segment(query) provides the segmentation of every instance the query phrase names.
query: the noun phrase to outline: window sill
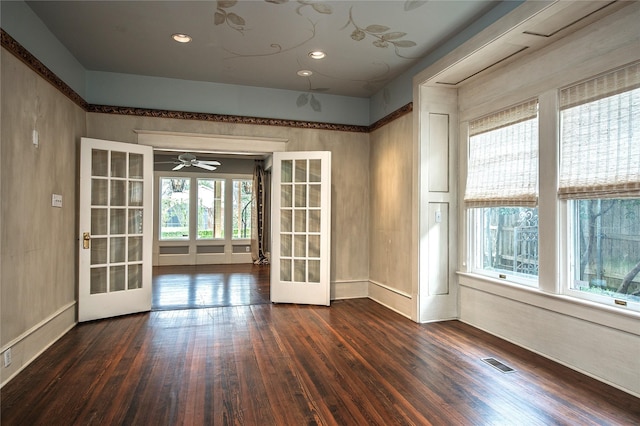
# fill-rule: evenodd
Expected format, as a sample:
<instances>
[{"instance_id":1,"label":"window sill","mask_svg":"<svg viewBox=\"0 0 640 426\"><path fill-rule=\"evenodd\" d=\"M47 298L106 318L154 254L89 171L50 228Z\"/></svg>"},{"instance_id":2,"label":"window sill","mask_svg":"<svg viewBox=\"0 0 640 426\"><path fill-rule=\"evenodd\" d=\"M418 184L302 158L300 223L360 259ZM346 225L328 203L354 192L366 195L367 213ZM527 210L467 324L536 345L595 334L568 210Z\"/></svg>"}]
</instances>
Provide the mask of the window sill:
<instances>
[{"instance_id":1,"label":"window sill","mask_svg":"<svg viewBox=\"0 0 640 426\"><path fill-rule=\"evenodd\" d=\"M512 283L486 276L457 271L460 286L469 288L484 292L561 314L570 316L575 318L640 336L640 312L619 308L564 295L548 293L539 289Z\"/></svg>"}]
</instances>

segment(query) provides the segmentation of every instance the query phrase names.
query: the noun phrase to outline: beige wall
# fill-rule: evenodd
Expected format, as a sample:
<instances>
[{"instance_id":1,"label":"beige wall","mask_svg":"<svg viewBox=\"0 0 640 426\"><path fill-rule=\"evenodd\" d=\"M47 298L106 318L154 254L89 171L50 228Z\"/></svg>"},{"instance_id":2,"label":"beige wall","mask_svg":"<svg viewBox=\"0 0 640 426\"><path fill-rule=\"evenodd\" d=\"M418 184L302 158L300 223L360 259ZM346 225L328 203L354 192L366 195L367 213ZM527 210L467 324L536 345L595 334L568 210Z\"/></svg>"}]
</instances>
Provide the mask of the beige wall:
<instances>
[{"instance_id":1,"label":"beige wall","mask_svg":"<svg viewBox=\"0 0 640 426\"><path fill-rule=\"evenodd\" d=\"M413 193L412 182L414 162L413 157L412 114L406 114L370 134L370 189L369 266L369 296L408 317L411 313L412 275L412 197Z\"/></svg>"},{"instance_id":2,"label":"beige wall","mask_svg":"<svg viewBox=\"0 0 640 426\"><path fill-rule=\"evenodd\" d=\"M13 362L9 368L2 368L1 378L3 383L46 345L73 325L75 319L76 271L76 239L77 148L80 136L85 133L84 111L3 48L1 54L1 242L1 344L3 350L11 344ZM63 195L63 208L51 208L52 193ZM32 132L35 128L39 134L39 147L35 148L32 142ZM54 326L43 332L40 326L50 323ZM42 344L29 340L30 334L36 337Z\"/></svg>"},{"instance_id":3,"label":"beige wall","mask_svg":"<svg viewBox=\"0 0 640 426\"><path fill-rule=\"evenodd\" d=\"M332 152L332 206L331 281L334 286L356 285L367 280L368 274L368 261L369 193L368 189L369 175L369 134L361 133L255 125L210 122L174 119L139 117L91 113L87 115L87 137L134 143L138 142L135 130L146 130L272 138L283 138L288 140L287 151L327 150ZM339 293L331 297L341 297Z\"/></svg>"}]
</instances>

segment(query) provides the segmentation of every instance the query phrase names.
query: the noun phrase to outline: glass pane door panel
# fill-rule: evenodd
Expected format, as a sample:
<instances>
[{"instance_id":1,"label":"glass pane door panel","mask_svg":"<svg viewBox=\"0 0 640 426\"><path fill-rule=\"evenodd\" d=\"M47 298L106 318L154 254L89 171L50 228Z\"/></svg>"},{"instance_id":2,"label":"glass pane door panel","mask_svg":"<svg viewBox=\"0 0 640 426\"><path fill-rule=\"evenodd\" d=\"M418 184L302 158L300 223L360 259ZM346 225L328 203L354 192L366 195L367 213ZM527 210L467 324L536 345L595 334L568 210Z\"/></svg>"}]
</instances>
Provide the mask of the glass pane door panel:
<instances>
[{"instance_id":1,"label":"glass pane door panel","mask_svg":"<svg viewBox=\"0 0 640 426\"><path fill-rule=\"evenodd\" d=\"M126 153L122 152L112 151L111 154L111 177L126 178L127 167L126 162L127 157Z\"/></svg>"},{"instance_id":2,"label":"glass pane door panel","mask_svg":"<svg viewBox=\"0 0 640 426\"><path fill-rule=\"evenodd\" d=\"M321 182L321 160L313 159L309 161L309 182Z\"/></svg>"},{"instance_id":3,"label":"glass pane door panel","mask_svg":"<svg viewBox=\"0 0 640 426\"><path fill-rule=\"evenodd\" d=\"M99 268L92 268L90 274L90 294L107 293L107 267L101 267Z\"/></svg>"},{"instance_id":4,"label":"glass pane door panel","mask_svg":"<svg viewBox=\"0 0 640 426\"><path fill-rule=\"evenodd\" d=\"M106 206L108 203L108 180L102 179L92 179L91 200L91 206Z\"/></svg>"},{"instance_id":5,"label":"glass pane door panel","mask_svg":"<svg viewBox=\"0 0 640 426\"><path fill-rule=\"evenodd\" d=\"M294 281L299 282L306 282L306 260L294 260Z\"/></svg>"},{"instance_id":6,"label":"glass pane door panel","mask_svg":"<svg viewBox=\"0 0 640 426\"><path fill-rule=\"evenodd\" d=\"M91 176L101 176L105 177L108 176L108 151L102 150L92 149L92 155Z\"/></svg>"},{"instance_id":7,"label":"glass pane door panel","mask_svg":"<svg viewBox=\"0 0 640 426\"><path fill-rule=\"evenodd\" d=\"M129 209L128 214L128 234L142 234L143 230L143 209Z\"/></svg>"},{"instance_id":8,"label":"glass pane door panel","mask_svg":"<svg viewBox=\"0 0 640 426\"><path fill-rule=\"evenodd\" d=\"M107 264L107 238L94 238L90 241L91 259L91 265L103 264Z\"/></svg>"},{"instance_id":9,"label":"glass pane door panel","mask_svg":"<svg viewBox=\"0 0 640 426\"><path fill-rule=\"evenodd\" d=\"M103 208L102 209L96 208L91 208L91 236L102 235L107 235L107 214L108 210Z\"/></svg>"},{"instance_id":10,"label":"glass pane door panel","mask_svg":"<svg viewBox=\"0 0 640 426\"><path fill-rule=\"evenodd\" d=\"M110 185L111 189L110 198L110 206L126 206L126 181L120 180L111 180Z\"/></svg>"},{"instance_id":11,"label":"glass pane door panel","mask_svg":"<svg viewBox=\"0 0 640 426\"><path fill-rule=\"evenodd\" d=\"M292 235L288 234L281 234L281 246L280 255L283 257L291 257L292 255Z\"/></svg>"},{"instance_id":12,"label":"glass pane door panel","mask_svg":"<svg viewBox=\"0 0 640 426\"><path fill-rule=\"evenodd\" d=\"M320 261L318 260L308 260L308 282L319 283L320 281Z\"/></svg>"},{"instance_id":13,"label":"glass pane door panel","mask_svg":"<svg viewBox=\"0 0 640 426\"><path fill-rule=\"evenodd\" d=\"M143 181L129 181L129 195L128 206L142 206L143 200Z\"/></svg>"},{"instance_id":14,"label":"glass pane door panel","mask_svg":"<svg viewBox=\"0 0 640 426\"><path fill-rule=\"evenodd\" d=\"M306 252L306 235L295 235L295 237L294 242L295 240L294 253L295 257L306 257L307 253Z\"/></svg>"},{"instance_id":15,"label":"glass pane door panel","mask_svg":"<svg viewBox=\"0 0 640 426\"><path fill-rule=\"evenodd\" d=\"M134 179L142 179L144 170L143 163L143 155L141 154L129 153L129 178Z\"/></svg>"},{"instance_id":16,"label":"glass pane door panel","mask_svg":"<svg viewBox=\"0 0 640 426\"><path fill-rule=\"evenodd\" d=\"M295 181L298 182L307 182L307 161L305 160L296 160L295 163Z\"/></svg>"},{"instance_id":17,"label":"glass pane door panel","mask_svg":"<svg viewBox=\"0 0 640 426\"><path fill-rule=\"evenodd\" d=\"M133 237L128 237L128 261L131 262L142 261L143 248L142 237L140 236Z\"/></svg>"},{"instance_id":18,"label":"glass pane door panel","mask_svg":"<svg viewBox=\"0 0 640 426\"><path fill-rule=\"evenodd\" d=\"M321 228L321 210L309 210L309 224L308 228L309 232L320 232Z\"/></svg>"},{"instance_id":19,"label":"glass pane door panel","mask_svg":"<svg viewBox=\"0 0 640 426\"><path fill-rule=\"evenodd\" d=\"M281 189L281 206L284 207L292 207L292 198L293 186L291 185L283 185Z\"/></svg>"},{"instance_id":20,"label":"glass pane door panel","mask_svg":"<svg viewBox=\"0 0 640 426\"><path fill-rule=\"evenodd\" d=\"M309 257L318 258L320 257L320 235L309 235L308 238L308 255Z\"/></svg>"},{"instance_id":21,"label":"glass pane door panel","mask_svg":"<svg viewBox=\"0 0 640 426\"><path fill-rule=\"evenodd\" d=\"M126 270L124 265L114 266L110 267L110 278L109 276L110 290L111 292L116 291L124 291L126 283L125 278L125 272Z\"/></svg>"},{"instance_id":22,"label":"glass pane door panel","mask_svg":"<svg viewBox=\"0 0 640 426\"><path fill-rule=\"evenodd\" d=\"M290 210L282 210L281 213L281 231L284 232L291 232L292 230L292 211Z\"/></svg>"},{"instance_id":23,"label":"glass pane door panel","mask_svg":"<svg viewBox=\"0 0 640 426\"><path fill-rule=\"evenodd\" d=\"M135 289L142 288L142 264L134 264L128 266L128 289L130 290Z\"/></svg>"},{"instance_id":24,"label":"glass pane door panel","mask_svg":"<svg viewBox=\"0 0 640 426\"><path fill-rule=\"evenodd\" d=\"M126 213L127 213L126 209L111 209L110 214L110 234L126 234Z\"/></svg>"},{"instance_id":25,"label":"glass pane door panel","mask_svg":"<svg viewBox=\"0 0 640 426\"><path fill-rule=\"evenodd\" d=\"M281 169L281 182L284 183L291 183L292 181L292 160L285 160L282 162Z\"/></svg>"},{"instance_id":26,"label":"glass pane door panel","mask_svg":"<svg viewBox=\"0 0 640 426\"><path fill-rule=\"evenodd\" d=\"M307 228L307 222L306 217L307 211L305 210L296 210L295 213L295 231L298 232L306 232Z\"/></svg>"},{"instance_id":27,"label":"glass pane door panel","mask_svg":"<svg viewBox=\"0 0 640 426\"><path fill-rule=\"evenodd\" d=\"M307 185L305 184L296 184L295 187L295 207L306 207L307 205L307 193L306 195Z\"/></svg>"},{"instance_id":28,"label":"glass pane door panel","mask_svg":"<svg viewBox=\"0 0 640 426\"><path fill-rule=\"evenodd\" d=\"M281 259L280 264L280 280L288 282L292 281L292 272L291 274L292 267L292 263L291 259Z\"/></svg>"},{"instance_id":29,"label":"glass pane door panel","mask_svg":"<svg viewBox=\"0 0 640 426\"><path fill-rule=\"evenodd\" d=\"M110 240L110 263L116 263L125 262L126 246L126 237L111 237Z\"/></svg>"},{"instance_id":30,"label":"glass pane door panel","mask_svg":"<svg viewBox=\"0 0 640 426\"><path fill-rule=\"evenodd\" d=\"M309 185L309 206L312 207L316 208L320 207L321 199L321 186L316 184L312 185Z\"/></svg>"}]
</instances>

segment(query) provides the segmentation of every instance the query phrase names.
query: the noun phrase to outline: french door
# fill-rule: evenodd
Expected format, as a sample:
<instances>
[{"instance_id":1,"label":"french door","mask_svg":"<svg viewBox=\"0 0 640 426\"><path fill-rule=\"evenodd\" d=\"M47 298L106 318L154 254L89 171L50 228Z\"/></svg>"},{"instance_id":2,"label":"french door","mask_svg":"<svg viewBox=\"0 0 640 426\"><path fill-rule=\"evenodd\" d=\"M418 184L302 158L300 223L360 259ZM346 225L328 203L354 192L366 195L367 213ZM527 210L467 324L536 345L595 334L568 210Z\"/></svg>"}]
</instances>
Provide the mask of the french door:
<instances>
[{"instance_id":1,"label":"french door","mask_svg":"<svg viewBox=\"0 0 640 426\"><path fill-rule=\"evenodd\" d=\"M275 303L291 303L325 305L330 305L330 251L331 217L331 152L275 152L273 159L272 186L272 238L271 301Z\"/></svg>"},{"instance_id":2,"label":"french door","mask_svg":"<svg viewBox=\"0 0 640 426\"><path fill-rule=\"evenodd\" d=\"M153 148L149 146L86 138L81 138L79 224L79 276L78 321L85 321L151 310L151 287Z\"/></svg>"}]
</instances>

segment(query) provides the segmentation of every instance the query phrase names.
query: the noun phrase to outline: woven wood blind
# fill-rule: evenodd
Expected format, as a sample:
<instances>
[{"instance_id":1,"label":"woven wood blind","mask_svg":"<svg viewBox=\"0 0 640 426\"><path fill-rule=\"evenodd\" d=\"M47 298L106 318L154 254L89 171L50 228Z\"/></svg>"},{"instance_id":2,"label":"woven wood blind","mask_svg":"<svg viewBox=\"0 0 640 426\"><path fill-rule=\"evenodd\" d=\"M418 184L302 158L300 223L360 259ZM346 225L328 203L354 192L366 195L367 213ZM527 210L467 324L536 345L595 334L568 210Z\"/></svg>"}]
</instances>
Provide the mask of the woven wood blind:
<instances>
[{"instance_id":1,"label":"woven wood blind","mask_svg":"<svg viewBox=\"0 0 640 426\"><path fill-rule=\"evenodd\" d=\"M537 100L532 100L513 107L470 122L469 127L470 136L467 181L464 200L466 207L519 206L535 206L537 202L538 146Z\"/></svg>"},{"instance_id":2,"label":"woven wood blind","mask_svg":"<svg viewBox=\"0 0 640 426\"><path fill-rule=\"evenodd\" d=\"M561 120L561 152L558 196L562 199L618 198L640 196L640 62L562 90L560 94Z\"/></svg>"}]
</instances>

